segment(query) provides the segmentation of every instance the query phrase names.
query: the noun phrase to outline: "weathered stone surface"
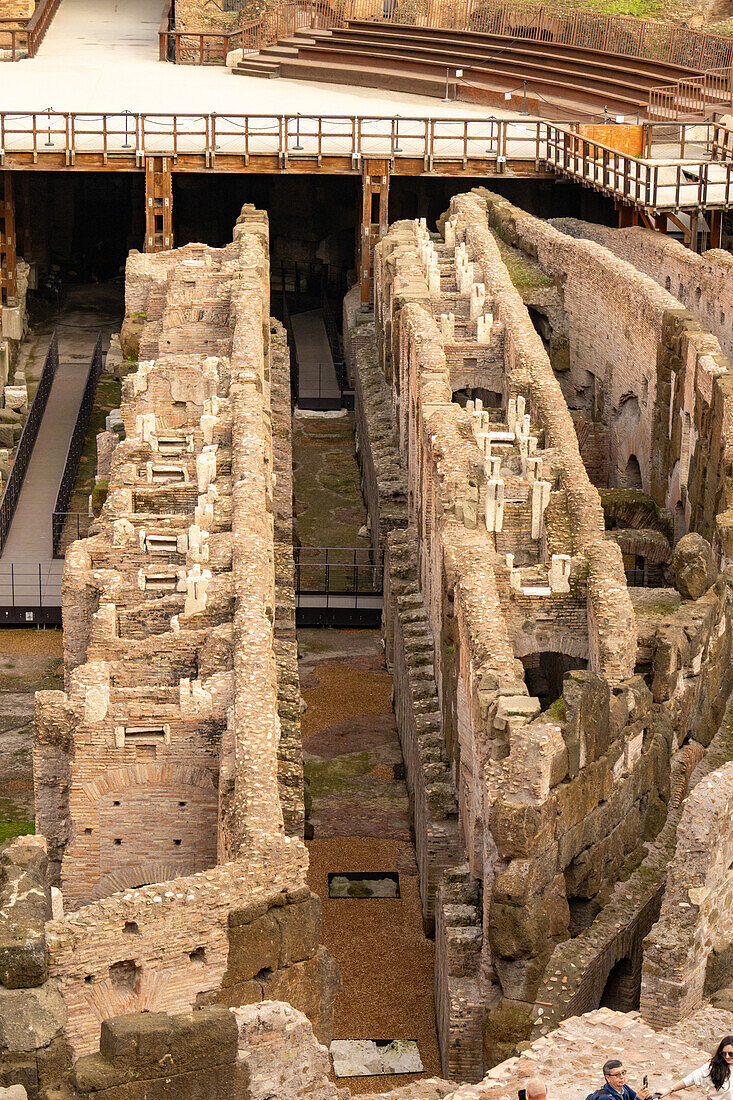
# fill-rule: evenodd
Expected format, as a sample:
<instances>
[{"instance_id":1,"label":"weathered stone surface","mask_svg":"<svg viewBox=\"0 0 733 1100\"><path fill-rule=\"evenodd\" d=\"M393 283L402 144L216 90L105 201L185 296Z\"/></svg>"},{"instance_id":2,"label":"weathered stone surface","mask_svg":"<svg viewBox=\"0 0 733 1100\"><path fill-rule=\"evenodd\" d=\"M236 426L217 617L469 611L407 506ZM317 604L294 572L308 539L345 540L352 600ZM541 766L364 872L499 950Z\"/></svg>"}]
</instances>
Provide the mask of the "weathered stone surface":
<instances>
[{"instance_id":1,"label":"weathered stone surface","mask_svg":"<svg viewBox=\"0 0 733 1100\"><path fill-rule=\"evenodd\" d=\"M62 1031L67 1019L67 1014L63 999L55 983L49 981L42 985L31 989L0 990L0 1050L5 1049L11 1052L30 1052L49 1045Z\"/></svg>"},{"instance_id":2,"label":"weathered stone surface","mask_svg":"<svg viewBox=\"0 0 733 1100\"><path fill-rule=\"evenodd\" d=\"M677 543L673 552L671 565L676 588L686 598L697 600L704 594L715 581L718 574L713 559L712 549L709 543L699 535L693 532L682 537Z\"/></svg>"}]
</instances>

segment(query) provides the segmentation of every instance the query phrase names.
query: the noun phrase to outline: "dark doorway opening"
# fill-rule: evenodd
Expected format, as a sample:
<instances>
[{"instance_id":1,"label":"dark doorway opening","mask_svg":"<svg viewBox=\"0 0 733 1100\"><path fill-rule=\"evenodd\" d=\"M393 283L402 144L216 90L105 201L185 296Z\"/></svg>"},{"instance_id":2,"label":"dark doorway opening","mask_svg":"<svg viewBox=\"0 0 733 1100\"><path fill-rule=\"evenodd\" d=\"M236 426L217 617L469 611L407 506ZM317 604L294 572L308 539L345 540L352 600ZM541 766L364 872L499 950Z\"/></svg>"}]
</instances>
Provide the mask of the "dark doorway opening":
<instances>
[{"instance_id":1,"label":"dark doorway opening","mask_svg":"<svg viewBox=\"0 0 733 1100\"><path fill-rule=\"evenodd\" d=\"M469 400L475 401L480 399L485 409L496 409L501 410L503 407L503 397L501 393L481 387L474 387L458 390L453 392L452 400L464 409Z\"/></svg>"},{"instance_id":2,"label":"dark doorway opening","mask_svg":"<svg viewBox=\"0 0 733 1100\"><path fill-rule=\"evenodd\" d=\"M601 998L599 1007L607 1007L616 1011L627 1012L638 1010L640 1005L641 971L641 965L635 967L630 957L626 956L613 967L606 982Z\"/></svg>"},{"instance_id":3,"label":"dark doorway opening","mask_svg":"<svg viewBox=\"0 0 733 1100\"><path fill-rule=\"evenodd\" d=\"M543 711L559 699L563 691L563 682L565 674L571 670L587 668L587 660L554 651L545 651L528 655L522 658L525 674L525 680L530 695L538 698Z\"/></svg>"}]
</instances>

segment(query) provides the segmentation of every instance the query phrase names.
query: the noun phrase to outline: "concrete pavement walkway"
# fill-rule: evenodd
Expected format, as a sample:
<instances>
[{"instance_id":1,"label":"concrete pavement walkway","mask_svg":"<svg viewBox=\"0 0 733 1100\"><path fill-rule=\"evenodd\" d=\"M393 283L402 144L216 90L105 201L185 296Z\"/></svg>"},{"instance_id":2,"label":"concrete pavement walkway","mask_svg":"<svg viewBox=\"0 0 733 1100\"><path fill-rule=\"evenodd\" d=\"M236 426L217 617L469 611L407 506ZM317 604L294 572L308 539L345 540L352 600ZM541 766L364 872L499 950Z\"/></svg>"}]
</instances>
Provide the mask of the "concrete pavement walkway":
<instances>
[{"instance_id":1,"label":"concrete pavement walkway","mask_svg":"<svg viewBox=\"0 0 733 1100\"><path fill-rule=\"evenodd\" d=\"M52 515L70 441L87 377L92 353L100 329L107 347L109 333L118 327L118 318L111 312L115 307L115 293L104 286L77 286L68 291L60 314L37 328L33 335L38 347L38 357L42 363L52 330L56 327L59 347L59 365L51 390L5 546L0 561L0 565L48 562L52 559Z\"/></svg>"},{"instance_id":2,"label":"concrete pavement walkway","mask_svg":"<svg viewBox=\"0 0 733 1100\"><path fill-rule=\"evenodd\" d=\"M438 99L370 89L345 89L341 86L299 81L234 77L224 66L179 66L158 61L157 33L163 9L163 0L63 0L35 59L0 63L0 103L6 111L44 110L88 112L132 111L278 115L299 112L303 114L415 116L419 117L484 118L487 110L479 105L444 103ZM513 117L512 113L491 109L494 117Z\"/></svg>"}]
</instances>

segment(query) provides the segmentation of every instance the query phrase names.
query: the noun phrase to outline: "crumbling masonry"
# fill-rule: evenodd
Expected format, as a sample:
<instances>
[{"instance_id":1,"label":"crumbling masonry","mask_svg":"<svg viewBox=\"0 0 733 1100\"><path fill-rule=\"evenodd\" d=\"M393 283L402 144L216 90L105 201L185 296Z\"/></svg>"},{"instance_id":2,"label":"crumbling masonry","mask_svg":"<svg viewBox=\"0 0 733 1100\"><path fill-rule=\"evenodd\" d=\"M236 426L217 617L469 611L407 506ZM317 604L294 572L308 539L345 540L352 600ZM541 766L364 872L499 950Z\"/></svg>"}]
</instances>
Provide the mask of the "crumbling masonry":
<instances>
[{"instance_id":1,"label":"crumbling masonry","mask_svg":"<svg viewBox=\"0 0 733 1100\"><path fill-rule=\"evenodd\" d=\"M0 1003L4 1077L24 1083L31 1095L54 1081L60 1067L99 1050L101 1021L139 1011L184 1014L199 1006L285 1000L307 1014L319 1038L328 1042L339 971L319 943L320 901L306 886L307 854L300 838L303 810L292 552L289 356L284 330L270 317L267 215L245 206L230 245L220 250L194 244L160 256L131 255L127 275L127 312L145 315L138 369L124 383L122 414L126 434L112 456L110 487L96 533L69 550L63 579L66 691L38 693L34 758L37 828L46 841L32 851L32 869L43 878L48 847L48 878L64 895L35 892L35 923L19 935L11 917L1 944ZM13 1013L36 1020L33 1041L11 1027Z\"/></svg>"},{"instance_id":2,"label":"crumbling masonry","mask_svg":"<svg viewBox=\"0 0 733 1100\"><path fill-rule=\"evenodd\" d=\"M642 942L659 915L682 800L689 785L728 757L718 728L730 687L730 589L718 571L729 551L727 483L730 467L728 366L717 342L654 282L600 246L573 239L484 190L455 197L436 237L420 222L397 222L375 250L375 321L362 324L349 296L345 310L357 398L358 443L373 538L387 547L384 629L413 809L425 922L436 934L436 1004L445 1076L474 1081L524 1039L613 996L622 1008L638 1007L642 978ZM648 587L629 586L631 551L641 557ZM699 439L712 448L707 464L694 450ZM643 1005L659 996L644 978ZM627 470L639 468L641 482L627 484Z\"/></svg>"}]
</instances>

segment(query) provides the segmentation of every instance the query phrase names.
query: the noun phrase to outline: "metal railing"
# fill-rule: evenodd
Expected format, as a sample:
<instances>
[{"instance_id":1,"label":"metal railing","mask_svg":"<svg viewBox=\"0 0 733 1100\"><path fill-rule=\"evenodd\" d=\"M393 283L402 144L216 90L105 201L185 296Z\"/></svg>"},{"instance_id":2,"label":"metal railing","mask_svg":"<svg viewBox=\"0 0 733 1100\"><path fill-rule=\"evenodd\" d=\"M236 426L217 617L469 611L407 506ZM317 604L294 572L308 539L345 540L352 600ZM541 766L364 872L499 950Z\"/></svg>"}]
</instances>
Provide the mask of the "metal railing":
<instances>
[{"instance_id":1,"label":"metal railing","mask_svg":"<svg viewBox=\"0 0 733 1100\"><path fill-rule=\"evenodd\" d=\"M708 70L698 76L682 79L673 84L651 88L649 92L648 117L654 120L675 120L692 116L703 116L709 113L711 109L719 109L724 106L733 107L733 68L728 66Z\"/></svg>"},{"instance_id":2,"label":"metal railing","mask_svg":"<svg viewBox=\"0 0 733 1100\"><path fill-rule=\"evenodd\" d=\"M172 40L175 60L187 63L224 62L229 51L239 49L252 54L301 29L335 29L357 19L430 29L463 30L532 41L562 44L581 49L661 61L699 71L733 64L733 39L670 24L570 9L566 10L518 0L417 0L409 5L387 0L341 0L332 6L323 0L294 0L267 11L235 31L214 32L161 27L161 36L167 36L166 43L159 48L161 56L169 57L168 43Z\"/></svg>"},{"instance_id":3,"label":"metal railing","mask_svg":"<svg viewBox=\"0 0 733 1100\"><path fill-rule=\"evenodd\" d=\"M60 0L38 0L32 16L26 21L0 19L0 51L10 55L6 60L15 61L25 57L35 57L39 47L58 8Z\"/></svg>"},{"instance_id":4,"label":"metal railing","mask_svg":"<svg viewBox=\"0 0 733 1100\"><path fill-rule=\"evenodd\" d=\"M0 562L0 624L19 624L38 623L61 624L61 602L63 561L55 560L40 562Z\"/></svg>"},{"instance_id":5,"label":"metal railing","mask_svg":"<svg viewBox=\"0 0 733 1100\"><path fill-rule=\"evenodd\" d=\"M7 483L0 504L0 555L5 546L43 416L49 393L59 364L57 336L53 333L35 394L23 428Z\"/></svg>"},{"instance_id":6,"label":"metal railing","mask_svg":"<svg viewBox=\"0 0 733 1100\"><path fill-rule=\"evenodd\" d=\"M383 591L384 556L382 550L367 545L363 547L340 548L294 547L296 601L302 605L310 600L313 606L332 606L344 607L375 606L374 601L381 598Z\"/></svg>"},{"instance_id":7,"label":"metal railing","mask_svg":"<svg viewBox=\"0 0 733 1100\"><path fill-rule=\"evenodd\" d=\"M92 355L85 385L67 452L63 471L61 476L52 518L52 540L53 556L57 558L68 513L69 504L78 472L80 459L82 454L95 401L97 386L103 368L102 345L102 337L101 332L97 338Z\"/></svg>"}]
</instances>

